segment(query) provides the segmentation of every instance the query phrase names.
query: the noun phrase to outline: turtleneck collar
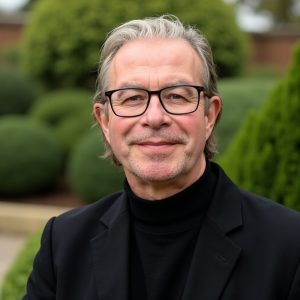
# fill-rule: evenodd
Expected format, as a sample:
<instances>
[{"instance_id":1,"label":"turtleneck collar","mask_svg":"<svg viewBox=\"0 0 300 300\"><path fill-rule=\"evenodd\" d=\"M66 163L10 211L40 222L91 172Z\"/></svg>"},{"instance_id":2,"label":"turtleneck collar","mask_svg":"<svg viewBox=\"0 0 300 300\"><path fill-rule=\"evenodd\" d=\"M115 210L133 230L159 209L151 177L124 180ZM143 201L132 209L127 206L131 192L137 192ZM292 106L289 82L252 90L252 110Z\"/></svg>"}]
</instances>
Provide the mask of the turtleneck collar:
<instances>
[{"instance_id":1,"label":"turtleneck collar","mask_svg":"<svg viewBox=\"0 0 300 300\"><path fill-rule=\"evenodd\" d=\"M131 213L134 218L139 221L145 223L151 223L155 224L162 223L168 223L180 221L190 217L203 214L207 209L209 205L214 188L216 179L211 169L209 161L207 161L205 170L202 176L190 186L176 194L161 200L153 201L143 199L134 194L126 179L124 185L124 189L128 199Z\"/></svg>"}]
</instances>

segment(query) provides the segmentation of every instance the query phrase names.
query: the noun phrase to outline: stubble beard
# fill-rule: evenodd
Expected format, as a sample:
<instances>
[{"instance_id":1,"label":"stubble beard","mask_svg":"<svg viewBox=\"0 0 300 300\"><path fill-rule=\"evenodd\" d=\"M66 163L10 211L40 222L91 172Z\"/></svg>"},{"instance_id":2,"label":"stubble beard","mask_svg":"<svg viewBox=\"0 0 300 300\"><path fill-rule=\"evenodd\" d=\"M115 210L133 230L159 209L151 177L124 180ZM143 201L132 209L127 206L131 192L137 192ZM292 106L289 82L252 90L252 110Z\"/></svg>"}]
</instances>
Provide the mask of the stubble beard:
<instances>
[{"instance_id":1,"label":"stubble beard","mask_svg":"<svg viewBox=\"0 0 300 300\"><path fill-rule=\"evenodd\" d=\"M173 153L166 155L162 154L158 154L148 155L142 159L137 159L131 155L128 160L128 167L129 172L140 180L146 182L163 182L170 181L175 179L181 175L187 173L188 166L190 165L190 161L191 155L185 152L183 152L180 156L175 157Z\"/></svg>"}]
</instances>

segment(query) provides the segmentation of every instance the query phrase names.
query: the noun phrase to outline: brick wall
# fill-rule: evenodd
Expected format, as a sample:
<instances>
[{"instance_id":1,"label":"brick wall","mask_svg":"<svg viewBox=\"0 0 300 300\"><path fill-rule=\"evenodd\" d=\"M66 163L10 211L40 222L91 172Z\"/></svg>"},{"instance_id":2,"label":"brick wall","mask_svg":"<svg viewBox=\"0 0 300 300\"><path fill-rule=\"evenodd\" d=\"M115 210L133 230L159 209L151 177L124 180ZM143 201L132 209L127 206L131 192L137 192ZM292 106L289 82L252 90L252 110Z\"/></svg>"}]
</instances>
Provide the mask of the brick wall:
<instances>
[{"instance_id":1,"label":"brick wall","mask_svg":"<svg viewBox=\"0 0 300 300\"><path fill-rule=\"evenodd\" d=\"M248 64L250 68L268 68L284 72L287 70L292 60L292 50L295 45L300 39L300 26L295 28L287 27L276 28L272 32L260 33L250 33L250 55ZM22 14L12 15L8 16L0 15L0 50L12 44L16 44L21 39L25 24L26 24L29 16Z\"/></svg>"},{"instance_id":2,"label":"brick wall","mask_svg":"<svg viewBox=\"0 0 300 300\"><path fill-rule=\"evenodd\" d=\"M268 68L284 72L287 70L292 61L292 55L293 49L297 42L300 42L300 27L296 28L289 28L273 30L272 32L260 33L250 33L250 42L251 47L250 51L249 66L252 68L258 67L259 68Z\"/></svg>"},{"instance_id":3,"label":"brick wall","mask_svg":"<svg viewBox=\"0 0 300 300\"><path fill-rule=\"evenodd\" d=\"M17 44L21 40L24 29L24 27L27 21L27 15L25 14L16 14L12 15L0 15L0 50L7 47L11 45Z\"/></svg>"}]
</instances>

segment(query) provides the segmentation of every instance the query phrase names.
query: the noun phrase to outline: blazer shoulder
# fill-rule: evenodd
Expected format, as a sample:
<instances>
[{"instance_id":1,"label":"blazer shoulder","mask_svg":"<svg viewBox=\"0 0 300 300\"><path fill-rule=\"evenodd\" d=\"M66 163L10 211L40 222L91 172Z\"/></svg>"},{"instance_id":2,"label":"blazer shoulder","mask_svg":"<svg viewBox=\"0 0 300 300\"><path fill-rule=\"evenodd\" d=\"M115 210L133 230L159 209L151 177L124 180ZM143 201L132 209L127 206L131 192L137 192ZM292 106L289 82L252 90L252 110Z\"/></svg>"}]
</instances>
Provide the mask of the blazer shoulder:
<instances>
[{"instance_id":1,"label":"blazer shoulder","mask_svg":"<svg viewBox=\"0 0 300 300\"><path fill-rule=\"evenodd\" d=\"M300 247L300 240L298 236L300 229L300 213L283 205L259 195L246 191L239 189L242 197L242 210L244 222L250 224L248 223L256 224L256 226L259 226L262 231L267 231L272 232L271 235L278 236L278 238L291 239L294 241L298 241Z\"/></svg>"},{"instance_id":2,"label":"blazer shoulder","mask_svg":"<svg viewBox=\"0 0 300 300\"><path fill-rule=\"evenodd\" d=\"M93 228L98 228L100 223L100 219L110 210L114 211L118 204L120 202L124 201L124 192L117 192L107 196L99 200L94 203L77 208L72 209L56 217L54 221L52 230L57 236L64 235L72 236L73 234L77 234L81 232L88 231L92 234Z\"/></svg>"},{"instance_id":3,"label":"blazer shoulder","mask_svg":"<svg viewBox=\"0 0 300 300\"><path fill-rule=\"evenodd\" d=\"M123 192L120 191L109 195L105 197L100 199L93 203L81 206L77 208L70 209L70 210L58 216L57 219L62 219L62 220L66 219L79 218L89 215L93 216L91 215L97 214L98 218L100 218L102 214L106 212L117 201L119 197L123 195Z\"/></svg>"},{"instance_id":4,"label":"blazer shoulder","mask_svg":"<svg viewBox=\"0 0 300 300\"><path fill-rule=\"evenodd\" d=\"M248 207L249 208L256 209L263 212L263 213L268 212L267 216L271 217L272 220L275 217L280 219L282 218L286 219L288 217L291 221L292 222L299 223L300 226L300 212L299 212L281 204L275 201L245 190L241 189L239 189L243 199L244 206Z\"/></svg>"}]
</instances>

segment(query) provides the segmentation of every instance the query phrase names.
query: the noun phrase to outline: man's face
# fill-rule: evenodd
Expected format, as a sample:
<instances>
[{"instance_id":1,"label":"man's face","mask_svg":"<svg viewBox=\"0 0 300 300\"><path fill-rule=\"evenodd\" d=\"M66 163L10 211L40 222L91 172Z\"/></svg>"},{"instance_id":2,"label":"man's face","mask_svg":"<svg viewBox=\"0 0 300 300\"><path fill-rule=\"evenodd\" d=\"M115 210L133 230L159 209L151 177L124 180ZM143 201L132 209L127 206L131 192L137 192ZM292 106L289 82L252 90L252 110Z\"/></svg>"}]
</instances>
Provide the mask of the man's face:
<instances>
[{"instance_id":1,"label":"man's face","mask_svg":"<svg viewBox=\"0 0 300 300\"><path fill-rule=\"evenodd\" d=\"M148 185L159 186L173 186L175 192L184 188L191 184L201 176L205 168L205 157L203 153L206 141L210 135L221 105L219 97L212 97L210 111L205 116L204 107L204 96L201 92L201 100L196 112L184 115L172 115L167 113L160 104L158 96L153 95L148 108L142 116L128 118L115 116L109 107L108 118L104 113L102 104L96 103L94 107L95 116L102 127L104 134L116 157L122 165L129 184L138 195L143 196L143 187ZM144 39L127 42L116 54L112 61L108 73L110 85L109 90L128 87L138 87L150 90L158 90L162 88L178 84L203 85L200 74L203 68L202 63L195 51L187 42L181 39Z\"/></svg>"}]
</instances>

